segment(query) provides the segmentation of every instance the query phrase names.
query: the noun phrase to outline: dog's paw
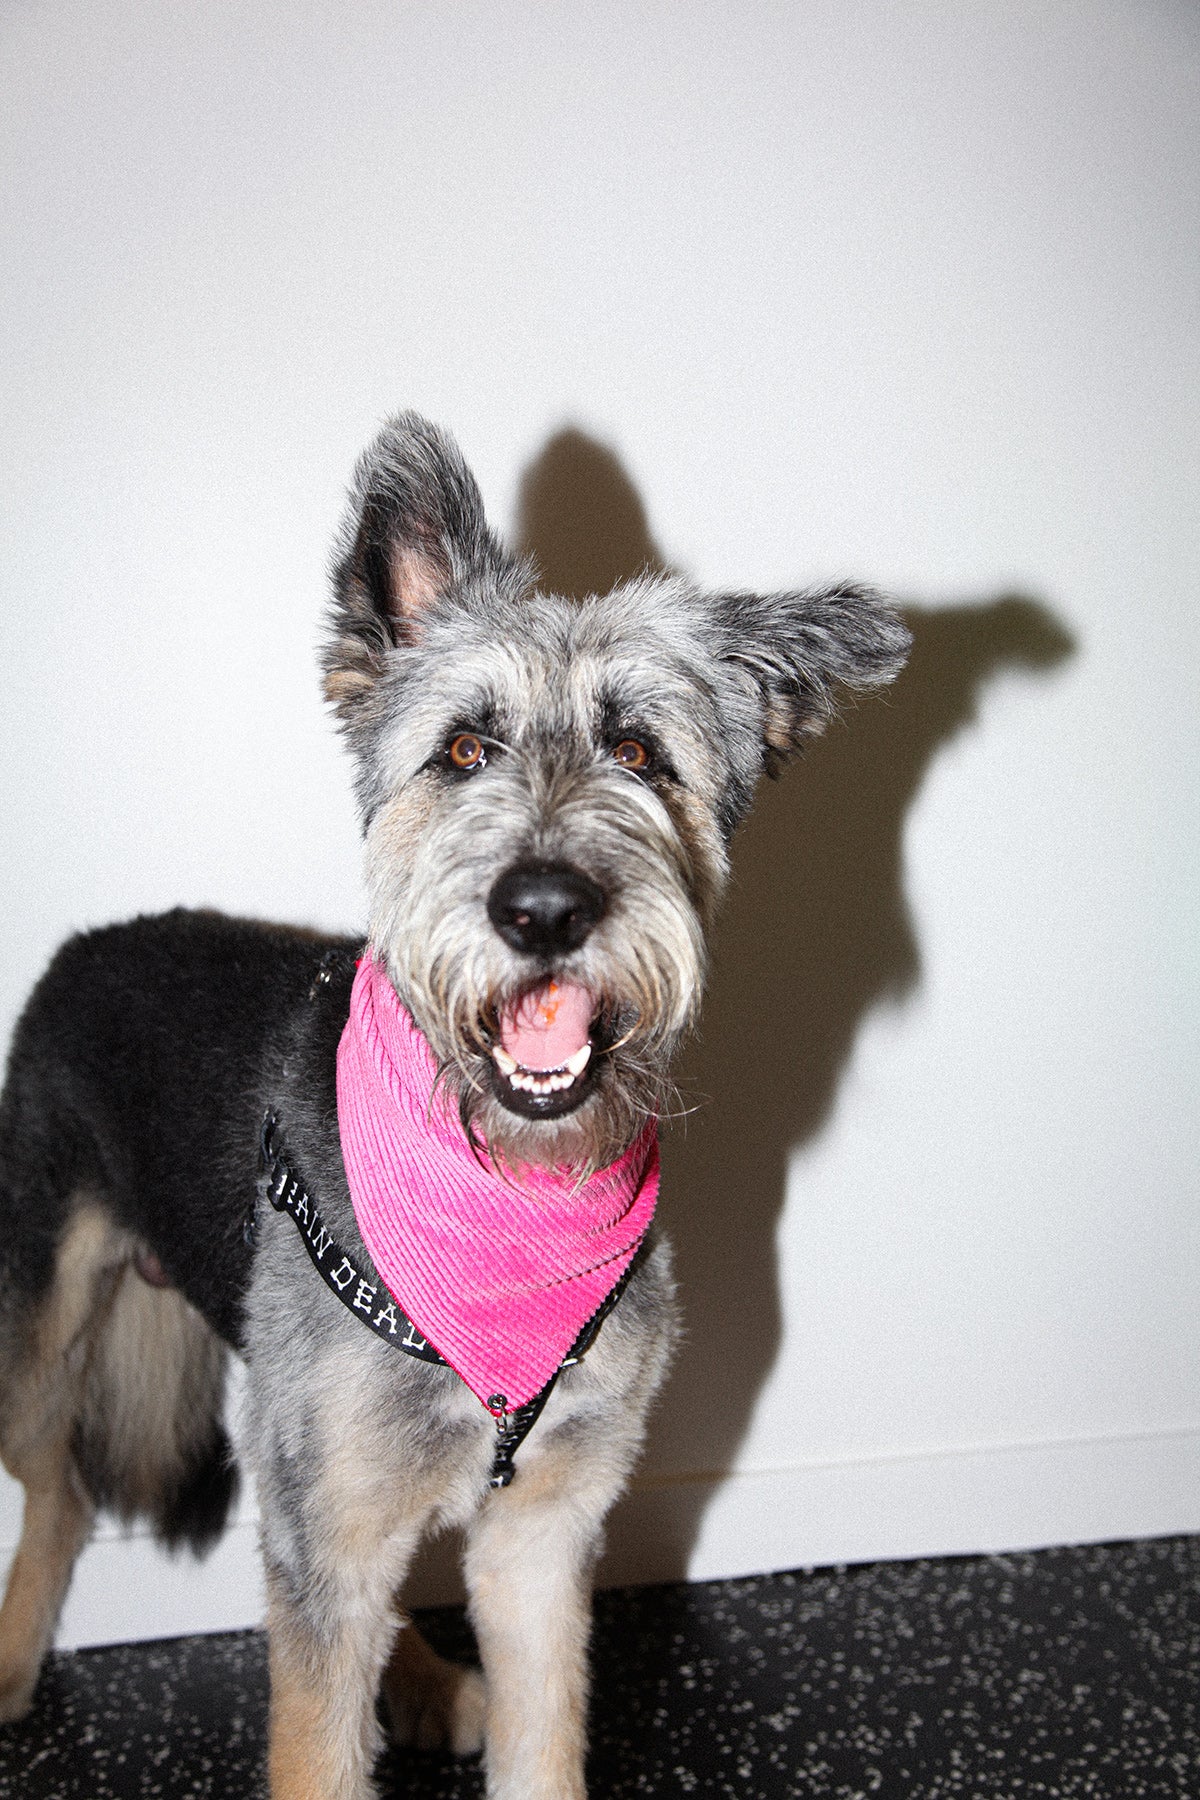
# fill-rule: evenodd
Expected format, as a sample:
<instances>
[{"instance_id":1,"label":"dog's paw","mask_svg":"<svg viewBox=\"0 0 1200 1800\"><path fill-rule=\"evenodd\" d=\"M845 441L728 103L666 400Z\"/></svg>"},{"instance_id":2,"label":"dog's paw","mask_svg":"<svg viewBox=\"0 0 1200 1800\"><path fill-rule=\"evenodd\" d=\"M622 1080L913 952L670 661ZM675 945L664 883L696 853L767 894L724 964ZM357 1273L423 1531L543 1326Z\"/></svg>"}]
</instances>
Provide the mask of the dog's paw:
<instances>
[{"instance_id":1,"label":"dog's paw","mask_svg":"<svg viewBox=\"0 0 1200 1800\"><path fill-rule=\"evenodd\" d=\"M474 1755L482 1748L486 1700L484 1679L478 1670L450 1662L435 1653L412 1625L403 1627L382 1681L382 1697L391 1737L396 1744L424 1749L446 1748L458 1756Z\"/></svg>"},{"instance_id":2,"label":"dog's paw","mask_svg":"<svg viewBox=\"0 0 1200 1800\"><path fill-rule=\"evenodd\" d=\"M482 1749L485 1708L485 1687L480 1671L447 1663L445 1678L433 1686L402 1688L398 1693L395 1686L385 1683L384 1693L391 1734L397 1744L426 1750L444 1748L457 1756L472 1756Z\"/></svg>"},{"instance_id":3,"label":"dog's paw","mask_svg":"<svg viewBox=\"0 0 1200 1800\"><path fill-rule=\"evenodd\" d=\"M26 1666L7 1667L0 1663L0 1726L15 1723L26 1716L31 1707L39 1670L35 1666L32 1675Z\"/></svg>"}]
</instances>

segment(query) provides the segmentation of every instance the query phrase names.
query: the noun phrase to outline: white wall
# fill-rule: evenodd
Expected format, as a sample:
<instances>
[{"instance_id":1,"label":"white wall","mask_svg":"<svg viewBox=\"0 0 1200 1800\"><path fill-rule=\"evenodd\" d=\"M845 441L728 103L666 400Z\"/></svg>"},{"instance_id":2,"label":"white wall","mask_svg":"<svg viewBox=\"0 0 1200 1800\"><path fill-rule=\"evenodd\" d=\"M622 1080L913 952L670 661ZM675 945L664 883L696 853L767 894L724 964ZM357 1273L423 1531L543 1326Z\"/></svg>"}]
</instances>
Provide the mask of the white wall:
<instances>
[{"instance_id":1,"label":"white wall","mask_svg":"<svg viewBox=\"0 0 1200 1800\"><path fill-rule=\"evenodd\" d=\"M0 1002L5 1029L52 946L71 928L181 901L349 926L363 916L346 767L319 707L312 663L327 543L353 457L387 410L413 404L457 431L497 521L514 529L525 474L588 480L553 434L572 425L613 453L664 556L708 583L786 585L848 572L889 586L918 610L913 673L768 794L743 839L705 1035L688 1077L710 1104L670 1148L668 1199L693 1334L654 1433L643 1482L614 1525L611 1575L661 1576L1200 1528L1200 1329L1196 1192L1197 132L1200 26L1192 7L1150 3L563 4L45 0L0 10L4 454ZM65 1642L244 1621L259 1607L248 1521L214 1565L158 1569L146 1545L110 1537L86 1558L63 1628ZM13 1542L19 1505L0 1493L0 1542Z\"/></svg>"}]
</instances>

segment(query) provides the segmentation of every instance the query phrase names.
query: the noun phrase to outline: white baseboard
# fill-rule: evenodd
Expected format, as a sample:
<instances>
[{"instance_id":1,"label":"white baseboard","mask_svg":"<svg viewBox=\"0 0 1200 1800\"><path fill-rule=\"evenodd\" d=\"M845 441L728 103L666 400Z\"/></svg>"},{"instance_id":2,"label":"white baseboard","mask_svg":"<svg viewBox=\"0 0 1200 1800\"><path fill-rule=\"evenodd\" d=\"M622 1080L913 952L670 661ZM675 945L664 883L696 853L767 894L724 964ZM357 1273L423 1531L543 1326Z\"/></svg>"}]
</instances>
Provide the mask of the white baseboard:
<instances>
[{"instance_id":1,"label":"white baseboard","mask_svg":"<svg viewBox=\"0 0 1200 1800\"><path fill-rule=\"evenodd\" d=\"M713 1481L645 1481L625 1502L630 1518L611 1534L611 1551L601 1571L606 1585L664 1578L656 1573L658 1548L678 1535L681 1512L699 1519L685 1574L691 1579L712 1579L797 1567L1041 1548L1056 1544L1112 1541L1200 1531L1200 1430L1137 1437L1010 1446L735 1474Z\"/></svg>"},{"instance_id":2,"label":"white baseboard","mask_svg":"<svg viewBox=\"0 0 1200 1800\"><path fill-rule=\"evenodd\" d=\"M708 1477L641 1478L614 1513L599 1577L602 1585L735 1576L805 1566L1037 1548L1046 1546L1200 1532L1200 1430L1139 1437L1013 1446ZM71 1647L246 1627L262 1622L263 1593L253 1516L246 1508L205 1563L163 1554L144 1536L104 1530L81 1557L59 1628L58 1645ZM461 1598L453 1543L435 1547L416 1574L408 1595L415 1605Z\"/></svg>"},{"instance_id":3,"label":"white baseboard","mask_svg":"<svg viewBox=\"0 0 1200 1800\"><path fill-rule=\"evenodd\" d=\"M255 1521L246 1518L233 1524L202 1563L185 1553L170 1556L143 1534L98 1533L79 1559L55 1639L59 1648L78 1648L99 1644L171 1637L261 1625L264 1615L264 1588Z\"/></svg>"}]
</instances>

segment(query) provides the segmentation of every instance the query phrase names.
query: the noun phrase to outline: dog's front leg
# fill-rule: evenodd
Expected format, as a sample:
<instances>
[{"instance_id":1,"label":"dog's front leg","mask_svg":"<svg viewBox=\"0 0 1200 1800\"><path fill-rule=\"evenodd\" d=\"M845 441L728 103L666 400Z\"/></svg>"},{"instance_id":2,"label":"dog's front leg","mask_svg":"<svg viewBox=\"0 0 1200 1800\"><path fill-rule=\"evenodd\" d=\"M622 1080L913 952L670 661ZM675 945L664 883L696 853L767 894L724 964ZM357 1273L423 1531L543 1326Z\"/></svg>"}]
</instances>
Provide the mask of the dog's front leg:
<instances>
[{"instance_id":1,"label":"dog's front leg","mask_svg":"<svg viewBox=\"0 0 1200 1800\"><path fill-rule=\"evenodd\" d=\"M512 1486L489 1496L472 1528L465 1563L472 1615L487 1685L485 1752L488 1800L583 1800L588 1683L587 1650L591 1610L591 1581L603 1518L615 1493L609 1482L581 1482L571 1450L547 1445L542 1453L520 1462Z\"/></svg>"},{"instance_id":2,"label":"dog's front leg","mask_svg":"<svg viewBox=\"0 0 1200 1800\"><path fill-rule=\"evenodd\" d=\"M393 1599L419 1542L428 1509L412 1499L397 1501L395 1480L373 1479L366 1457L330 1456L295 1510L289 1507L278 1483L262 1482L270 1679L269 1762L271 1800L369 1800L375 1791L371 1773L383 1743L375 1702L399 1622ZM356 1466L364 1472L357 1494L352 1480Z\"/></svg>"},{"instance_id":3,"label":"dog's front leg","mask_svg":"<svg viewBox=\"0 0 1200 1800\"><path fill-rule=\"evenodd\" d=\"M326 1618L316 1617L311 1595L296 1596L282 1571L267 1569L270 1674L269 1789L271 1800L368 1800L375 1790L370 1775L382 1743L375 1712L375 1696L397 1622L386 1593L379 1607L326 1609Z\"/></svg>"}]
</instances>

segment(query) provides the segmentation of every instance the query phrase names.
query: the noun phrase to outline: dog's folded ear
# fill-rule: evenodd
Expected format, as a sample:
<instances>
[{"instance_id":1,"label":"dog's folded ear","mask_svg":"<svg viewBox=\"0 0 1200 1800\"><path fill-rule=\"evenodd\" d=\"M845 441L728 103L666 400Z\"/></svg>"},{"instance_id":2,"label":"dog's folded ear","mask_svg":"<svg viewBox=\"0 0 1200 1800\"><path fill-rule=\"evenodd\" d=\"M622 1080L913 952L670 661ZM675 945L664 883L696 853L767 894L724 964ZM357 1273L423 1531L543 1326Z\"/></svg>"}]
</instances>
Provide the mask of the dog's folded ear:
<instances>
[{"instance_id":1,"label":"dog's folded ear","mask_svg":"<svg viewBox=\"0 0 1200 1800\"><path fill-rule=\"evenodd\" d=\"M416 413L405 412L392 419L360 458L333 554L331 628L322 659L326 696L348 723L376 683L391 648L420 643L426 617L444 596L473 577L502 572L508 561L488 527L478 486L451 437Z\"/></svg>"},{"instance_id":2,"label":"dog's folded ear","mask_svg":"<svg viewBox=\"0 0 1200 1800\"><path fill-rule=\"evenodd\" d=\"M912 636L893 606L873 589L853 584L842 584L820 591L771 595L737 594L716 596L713 603L723 659L758 691L765 766L772 774L810 738L820 733L835 711L838 686L868 690L889 684L904 666Z\"/></svg>"}]
</instances>

